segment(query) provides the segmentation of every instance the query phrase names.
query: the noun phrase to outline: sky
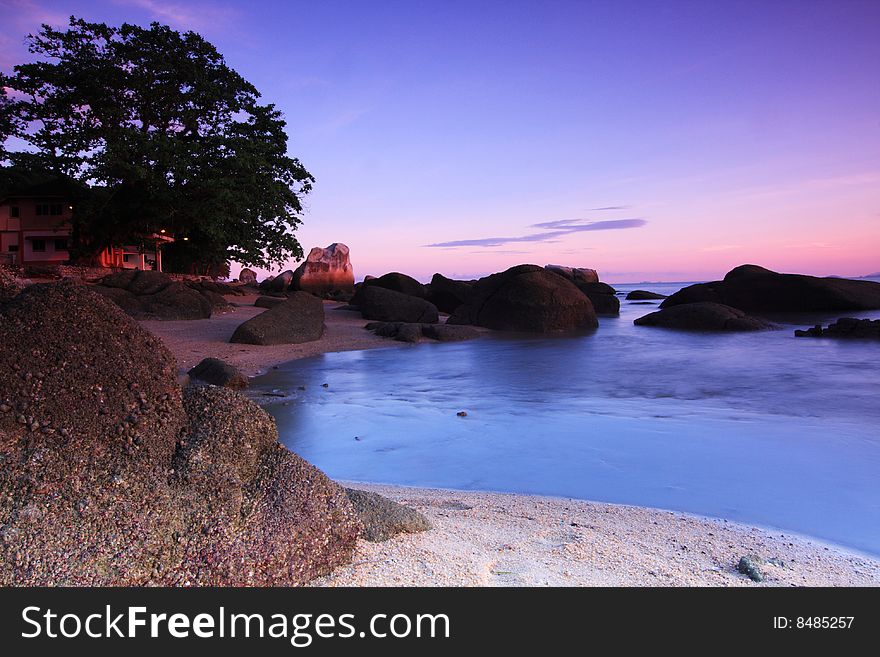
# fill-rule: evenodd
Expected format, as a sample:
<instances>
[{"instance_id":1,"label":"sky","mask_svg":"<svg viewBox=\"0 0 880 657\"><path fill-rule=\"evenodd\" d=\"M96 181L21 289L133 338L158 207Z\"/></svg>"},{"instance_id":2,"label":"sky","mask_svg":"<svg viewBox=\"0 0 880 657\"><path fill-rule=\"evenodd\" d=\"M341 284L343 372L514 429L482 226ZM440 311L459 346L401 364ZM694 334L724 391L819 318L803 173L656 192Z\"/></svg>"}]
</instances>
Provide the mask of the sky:
<instances>
[{"instance_id":1,"label":"sky","mask_svg":"<svg viewBox=\"0 0 880 657\"><path fill-rule=\"evenodd\" d=\"M525 262L596 268L607 282L714 280L738 264L754 263L780 271L857 277L880 270L880 0L682 2L459 0L246 1L122 0L94 1L0 0L0 71L30 59L23 38L44 22L62 26L70 14L111 24L160 22L202 34L286 116L291 152L317 179L297 235L305 250L339 241L349 245L356 278L398 270L427 281L435 271L457 278L474 278Z\"/></svg>"}]
</instances>

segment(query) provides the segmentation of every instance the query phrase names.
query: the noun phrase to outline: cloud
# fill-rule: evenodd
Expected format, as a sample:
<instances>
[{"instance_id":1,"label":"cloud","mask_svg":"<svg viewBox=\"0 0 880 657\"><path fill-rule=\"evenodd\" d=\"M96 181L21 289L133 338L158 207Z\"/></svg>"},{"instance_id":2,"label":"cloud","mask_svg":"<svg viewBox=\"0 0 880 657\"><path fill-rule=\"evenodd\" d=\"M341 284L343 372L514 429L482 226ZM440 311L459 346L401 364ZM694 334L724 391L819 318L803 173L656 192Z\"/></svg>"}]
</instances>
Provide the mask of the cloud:
<instances>
[{"instance_id":1,"label":"cloud","mask_svg":"<svg viewBox=\"0 0 880 657\"><path fill-rule=\"evenodd\" d=\"M227 6L219 6L215 3L171 2L164 0L115 0L116 4L139 8L145 10L151 18L168 24L179 29L199 31L209 29L215 31L219 28L232 25L239 16L238 10Z\"/></svg>"},{"instance_id":2,"label":"cloud","mask_svg":"<svg viewBox=\"0 0 880 657\"><path fill-rule=\"evenodd\" d=\"M543 232L532 233L519 236L495 237L449 241L424 245L425 247L440 248L470 247L474 246L485 247L493 247L513 243L542 242L553 242L562 237L576 233L595 231L628 229L641 227L647 223L643 218L626 219L601 221L590 221L578 219L561 220L538 223L529 226L535 228L544 228Z\"/></svg>"},{"instance_id":3,"label":"cloud","mask_svg":"<svg viewBox=\"0 0 880 657\"><path fill-rule=\"evenodd\" d=\"M589 212L598 211L603 211L622 210L630 208L626 205L620 205L616 206L607 206L588 209Z\"/></svg>"}]
</instances>

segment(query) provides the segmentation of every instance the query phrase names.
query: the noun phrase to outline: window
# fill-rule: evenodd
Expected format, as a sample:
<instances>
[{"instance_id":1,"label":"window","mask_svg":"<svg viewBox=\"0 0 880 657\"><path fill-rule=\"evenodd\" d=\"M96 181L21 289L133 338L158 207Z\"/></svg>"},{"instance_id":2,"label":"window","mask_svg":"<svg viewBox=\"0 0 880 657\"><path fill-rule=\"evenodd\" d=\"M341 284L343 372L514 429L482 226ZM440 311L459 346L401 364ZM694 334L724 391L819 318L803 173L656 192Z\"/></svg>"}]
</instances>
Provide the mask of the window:
<instances>
[{"instance_id":1,"label":"window","mask_svg":"<svg viewBox=\"0 0 880 657\"><path fill-rule=\"evenodd\" d=\"M8 251L12 253L18 252L18 245L16 244L11 244L9 245L8 246Z\"/></svg>"},{"instance_id":2,"label":"window","mask_svg":"<svg viewBox=\"0 0 880 657\"><path fill-rule=\"evenodd\" d=\"M50 204L50 214L56 216L60 216L63 212L63 208L62 204Z\"/></svg>"},{"instance_id":3,"label":"window","mask_svg":"<svg viewBox=\"0 0 880 657\"><path fill-rule=\"evenodd\" d=\"M56 238L54 241L55 251L68 251L68 238Z\"/></svg>"},{"instance_id":4,"label":"window","mask_svg":"<svg viewBox=\"0 0 880 657\"><path fill-rule=\"evenodd\" d=\"M20 210L18 206L10 206L10 217L15 218L20 217Z\"/></svg>"},{"instance_id":5,"label":"window","mask_svg":"<svg viewBox=\"0 0 880 657\"><path fill-rule=\"evenodd\" d=\"M32 252L46 252L46 239L32 239Z\"/></svg>"},{"instance_id":6,"label":"window","mask_svg":"<svg viewBox=\"0 0 880 657\"><path fill-rule=\"evenodd\" d=\"M49 215L49 204L39 204L39 202L36 206L36 215L38 216Z\"/></svg>"}]
</instances>

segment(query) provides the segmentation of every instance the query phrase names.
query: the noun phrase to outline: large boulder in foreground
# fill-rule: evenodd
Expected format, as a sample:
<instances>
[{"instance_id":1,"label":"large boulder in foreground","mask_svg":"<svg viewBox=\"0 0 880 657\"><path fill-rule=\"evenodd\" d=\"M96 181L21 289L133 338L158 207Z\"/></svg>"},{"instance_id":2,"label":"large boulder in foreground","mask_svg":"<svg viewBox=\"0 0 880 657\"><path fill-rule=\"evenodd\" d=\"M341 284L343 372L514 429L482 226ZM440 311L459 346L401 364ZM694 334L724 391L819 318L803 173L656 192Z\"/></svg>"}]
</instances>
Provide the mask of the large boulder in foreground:
<instances>
[{"instance_id":1,"label":"large boulder in foreground","mask_svg":"<svg viewBox=\"0 0 880 657\"><path fill-rule=\"evenodd\" d=\"M353 292L354 286L354 275L350 257L349 247L341 243L334 243L325 248L315 247L311 250L306 259L295 271L290 285L291 289L309 292L320 296L332 292Z\"/></svg>"},{"instance_id":2,"label":"large boulder in foreground","mask_svg":"<svg viewBox=\"0 0 880 657\"><path fill-rule=\"evenodd\" d=\"M186 388L184 404L189 424L183 441L175 456L173 485L181 502L182 535L189 537L171 583L197 582L202 585L243 586L264 585L285 586L302 584L348 561L362 527L342 488L326 477L322 472L278 443L275 421L256 404L230 389L207 386Z\"/></svg>"},{"instance_id":3,"label":"large boulder in foreground","mask_svg":"<svg viewBox=\"0 0 880 657\"><path fill-rule=\"evenodd\" d=\"M10 271L4 267L0 266L0 304L4 303L10 300L23 290L25 286L23 281L16 276Z\"/></svg>"},{"instance_id":4,"label":"large boulder in foreground","mask_svg":"<svg viewBox=\"0 0 880 657\"><path fill-rule=\"evenodd\" d=\"M754 265L743 265L730 271L721 281L692 285L677 292L662 302L661 308L696 302L713 302L723 304L749 312L820 312L824 311L880 309L880 283L870 281L833 278L821 278L797 274L782 274Z\"/></svg>"},{"instance_id":5,"label":"large boulder in foreground","mask_svg":"<svg viewBox=\"0 0 880 657\"><path fill-rule=\"evenodd\" d=\"M106 276L92 289L115 303L127 313L136 319L183 320L205 319L211 317L213 307L227 305L221 295L213 290L192 287L184 283L175 281L161 272L137 270L127 270Z\"/></svg>"},{"instance_id":6,"label":"large boulder in foreground","mask_svg":"<svg viewBox=\"0 0 880 657\"><path fill-rule=\"evenodd\" d=\"M635 325L699 331L752 331L772 329L774 325L762 319L750 316L738 309L720 304L709 302L700 302L681 305L663 309L649 314L634 320Z\"/></svg>"},{"instance_id":7,"label":"large boulder in foreground","mask_svg":"<svg viewBox=\"0 0 880 657\"><path fill-rule=\"evenodd\" d=\"M165 345L88 286L65 282L30 287L0 309L0 367L9 374L0 378L0 586L297 585L348 561L360 526L344 491L311 466L279 445L273 420L257 406L229 389L206 386L187 389L185 402L177 382L177 365Z\"/></svg>"},{"instance_id":8,"label":"large boulder in foreground","mask_svg":"<svg viewBox=\"0 0 880 657\"><path fill-rule=\"evenodd\" d=\"M239 343L260 345L297 344L317 340L322 337L324 329L324 309L322 301L308 292L293 292L287 300L246 321L237 328L230 339L230 343Z\"/></svg>"},{"instance_id":9,"label":"large boulder in foreground","mask_svg":"<svg viewBox=\"0 0 880 657\"><path fill-rule=\"evenodd\" d=\"M440 311L449 314L453 313L457 308L468 301L473 291L474 282L450 279L436 272L427 288L427 300L434 304Z\"/></svg>"},{"instance_id":10,"label":"large boulder in foreground","mask_svg":"<svg viewBox=\"0 0 880 657\"><path fill-rule=\"evenodd\" d=\"M482 279L475 284L473 294L468 303L460 307L447 321L451 324L471 324L499 330L523 331L543 333L571 331L596 328L598 323L595 311L589 299L571 282L561 276L536 265L520 265Z\"/></svg>"},{"instance_id":11,"label":"large boulder in foreground","mask_svg":"<svg viewBox=\"0 0 880 657\"><path fill-rule=\"evenodd\" d=\"M402 293L407 295L425 299L428 293L426 286L408 275L397 272L391 272L377 278L366 279L363 284L363 287L374 286Z\"/></svg>"},{"instance_id":12,"label":"large boulder in foreground","mask_svg":"<svg viewBox=\"0 0 880 657\"><path fill-rule=\"evenodd\" d=\"M414 533L428 530L432 528L430 521L422 514L413 508L399 503L372 492L349 488L344 489L363 526L362 538L371 542L381 542L386 541L401 533Z\"/></svg>"},{"instance_id":13,"label":"large boulder in foreground","mask_svg":"<svg viewBox=\"0 0 880 657\"><path fill-rule=\"evenodd\" d=\"M436 323L439 319L439 314L436 306L421 298L409 295L382 287L364 284L357 292L351 303L359 308L365 319L387 322L426 323Z\"/></svg>"}]
</instances>

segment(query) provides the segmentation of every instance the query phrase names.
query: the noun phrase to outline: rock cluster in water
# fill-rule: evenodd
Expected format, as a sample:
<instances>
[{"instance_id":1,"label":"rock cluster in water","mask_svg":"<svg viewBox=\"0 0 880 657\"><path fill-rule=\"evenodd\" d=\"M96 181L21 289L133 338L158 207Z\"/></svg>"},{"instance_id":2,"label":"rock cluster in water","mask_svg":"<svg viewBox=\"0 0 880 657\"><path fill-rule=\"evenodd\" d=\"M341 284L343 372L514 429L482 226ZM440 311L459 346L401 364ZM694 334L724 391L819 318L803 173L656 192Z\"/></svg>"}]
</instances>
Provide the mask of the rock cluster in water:
<instances>
[{"instance_id":1,"label":"rock cluster in water","mask_svg":"<svg viewBox=\"0 0 880 657\"><path fill-rule=\"evenodd\" d=\"M324 474L279 444L273 420L262 409L232 390L210 386L188 387L184 395L177 383L177 365L165 346L109 301L86 286L67 282L31 286L0 307L0 368L7 374L0 379L0 585L296 585L348 561L361 526L345 492Z\"/></svg>"},{"instance_id":2,"label":"rock cluster in water","mask_svg":"<svg viewBox=\"0 0 880 657\"><path fill-rule=\"evenodd\" d=\"M797 274L782 274L754 265L742 265L728 272L722 281L691 285L675 293L663 301L662 308L696 302L712 302L722 304L748 312L815 312L841 310L859 310L880 309L880 283L870 281L833 278L821 278Z\"/></svg>"},{"instance_id":3,"label":"rock cluster in water","mask_svg":"<svg viewBox=\"0 0 880 657\"><path fill-rule=\"evenodd\" d=\"M795 337L821 337L867 339L880 339L880 320L876 320L849 318L841 318L824 329L820 324L805 330L795 330Z\"/></svg>"}]
</instances>

